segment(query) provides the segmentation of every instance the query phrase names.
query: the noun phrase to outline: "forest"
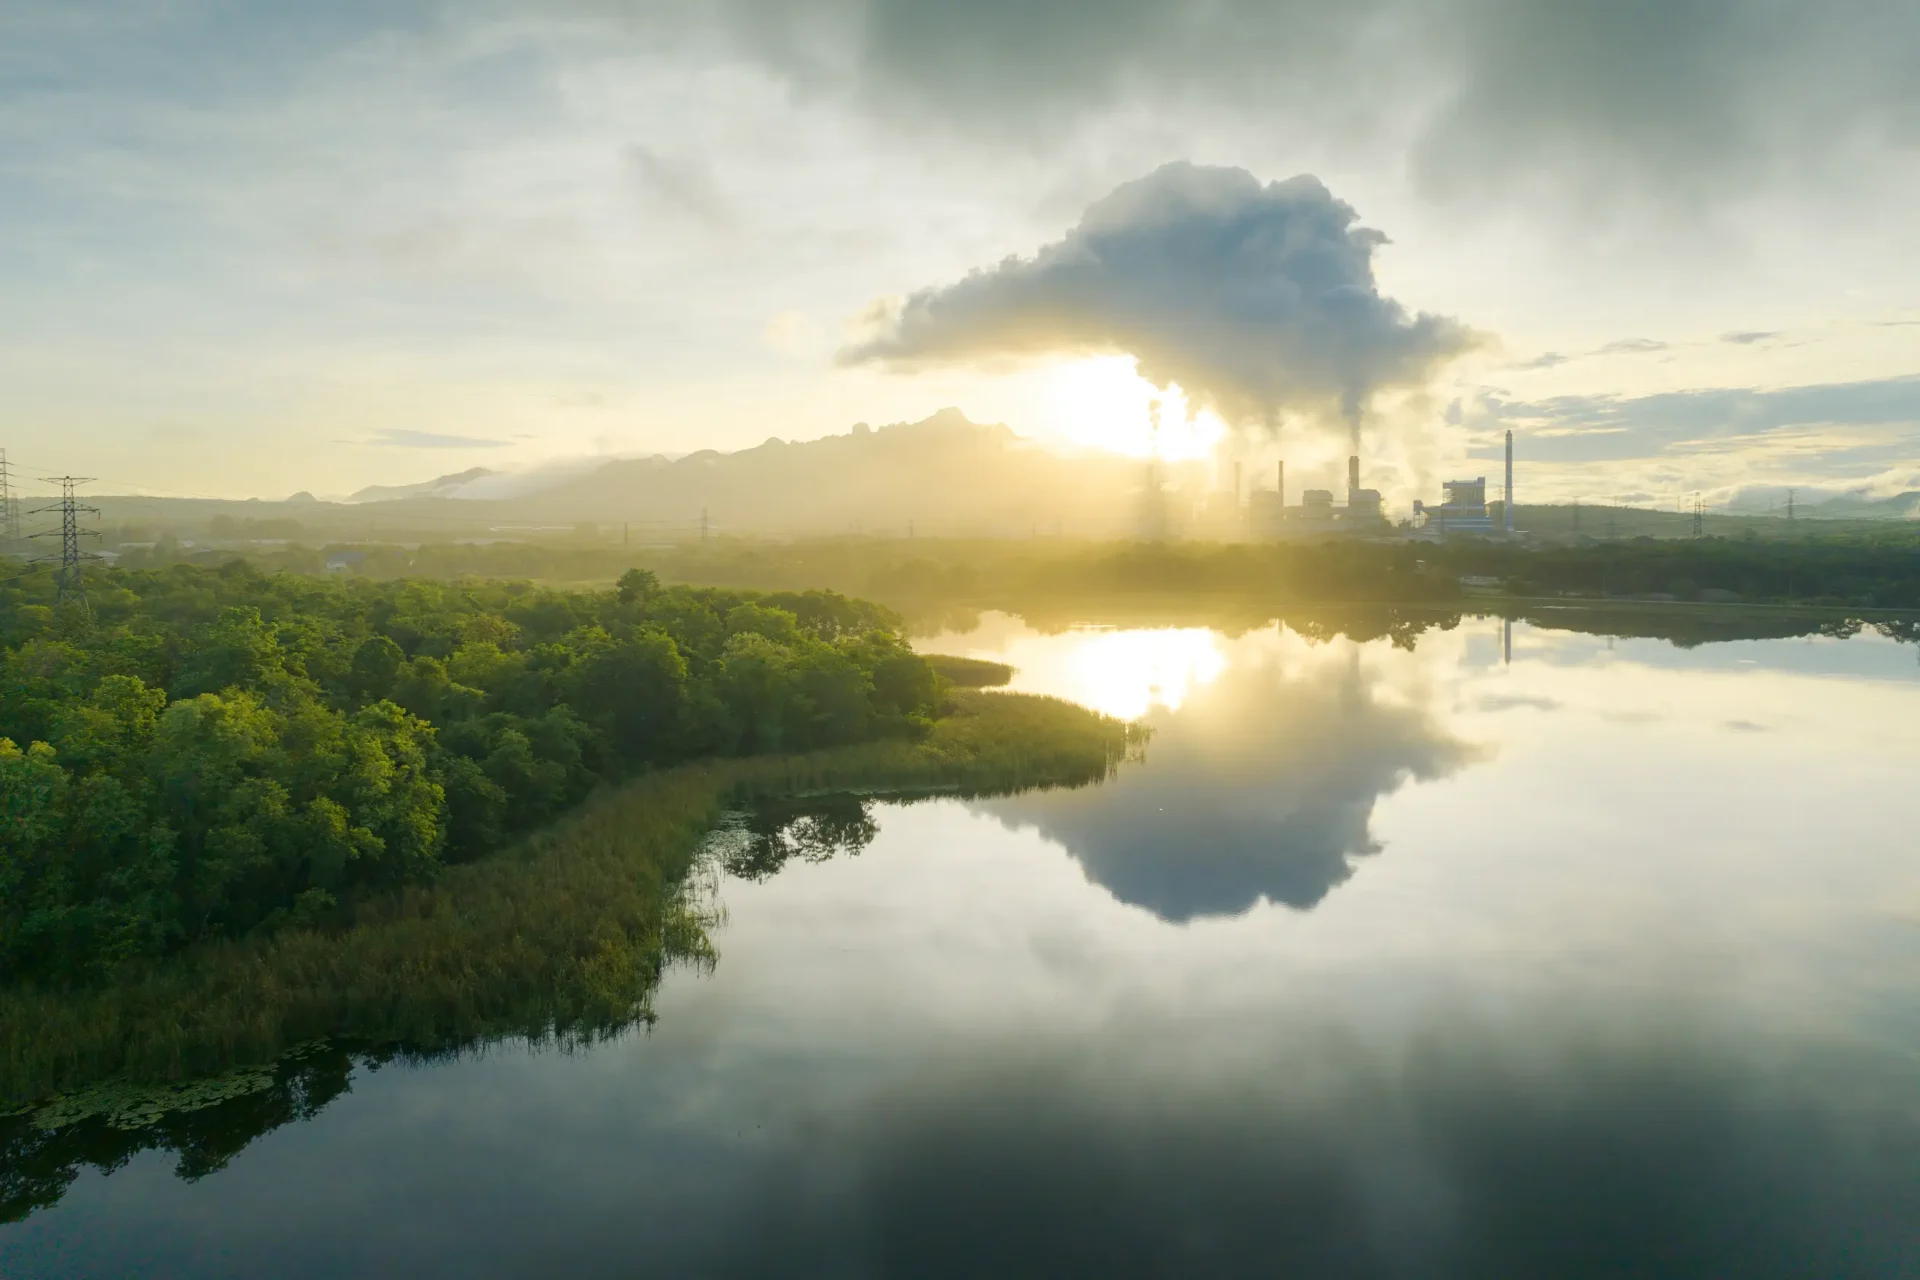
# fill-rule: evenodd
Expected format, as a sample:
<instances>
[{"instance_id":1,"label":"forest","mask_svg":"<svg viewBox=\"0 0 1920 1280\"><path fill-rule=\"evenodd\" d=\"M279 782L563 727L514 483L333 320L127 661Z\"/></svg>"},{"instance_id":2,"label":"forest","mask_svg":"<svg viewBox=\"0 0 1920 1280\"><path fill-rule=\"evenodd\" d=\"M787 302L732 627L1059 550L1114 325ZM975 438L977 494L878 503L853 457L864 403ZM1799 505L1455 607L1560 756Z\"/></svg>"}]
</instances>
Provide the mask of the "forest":
<instances>
[{"instance_id":1,"label":"forest","mask_svg":"<svg viewBox=\"0 0 1920 1280\"><path fill-rule=\"evenodd\" d=\"M183 565L88 574L89 611L55 604L52 578L37 571L0 583L0 978L63 982L99 977L195 943L323 922L359 895L429 881L443 865L476 859L577 805L601 782L686 761L922 737L940 708L945 682L901 640L887 609L832 593L665 587L648 570L629 570L610 591L556 591L518 582L439 582L269 574L236 559L216 568Z\"/></svg>"}]
</instances>

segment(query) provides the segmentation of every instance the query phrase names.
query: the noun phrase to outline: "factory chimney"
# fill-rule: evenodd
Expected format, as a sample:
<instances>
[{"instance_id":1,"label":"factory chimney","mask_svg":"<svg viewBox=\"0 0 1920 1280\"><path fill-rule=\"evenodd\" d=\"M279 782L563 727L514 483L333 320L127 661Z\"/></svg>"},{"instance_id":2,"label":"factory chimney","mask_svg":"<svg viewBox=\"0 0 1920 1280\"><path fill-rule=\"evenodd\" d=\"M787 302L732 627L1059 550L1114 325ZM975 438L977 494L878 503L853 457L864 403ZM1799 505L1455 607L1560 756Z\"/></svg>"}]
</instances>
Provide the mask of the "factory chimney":
<instances>
[{"instance_id":1,"label":"factory chimney","mask_svg":"<svg viewBox=\"0 0 1920 1280\"><path fill-rule=\"evenodd\" d=\"M1505 477L1503 510L1505 534L1511 535L1514 531L1513 462L1513 439L1512 430L1507 430L1505 442Z\"/></svg>"},{"instance_id":2,"label":"factory chimney","mask_svg":"<svg viewBox=\"0 0 1920 1280\"><path fill-rule=\"evenodd\" d=\"M1353 496L1360 488L1360 462L1359 455L1349 455L1348 464L1350 503Z\"/></svg>"},{"instance_id":3,"label":"factory chimney","mask_svg":"<svg viewBox=\"0 0 1920 1280\"><path fill-rule=\"evenodd\" d=\"M1277 462L1276 483L1277 505L1283 512L1285 507L1285 464L1284 460Z\"/></svg>"},{"instance_id":4,"label":"factory chimney","mask_svg":"<svg viewBox=\"0 0 1920 1280\"><path fill-rule=\"evenodd\" d=\"M1240 505L1242 497L1242 463L1236 460L1233 465L1233 495L1235 508Z\"/></svg>"}]
</instances>

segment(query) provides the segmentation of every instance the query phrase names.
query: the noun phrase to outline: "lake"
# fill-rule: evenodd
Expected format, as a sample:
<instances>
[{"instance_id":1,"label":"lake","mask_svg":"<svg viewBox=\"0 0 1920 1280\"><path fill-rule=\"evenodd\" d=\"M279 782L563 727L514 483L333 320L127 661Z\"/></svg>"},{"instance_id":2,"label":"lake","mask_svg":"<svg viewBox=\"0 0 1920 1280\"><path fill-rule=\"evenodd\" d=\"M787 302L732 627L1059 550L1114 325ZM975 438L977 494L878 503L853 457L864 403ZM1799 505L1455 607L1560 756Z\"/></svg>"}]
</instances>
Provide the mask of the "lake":
<instances>
[{"instance_id":1,"label":"lake","mask_svg":"<svg viewBox=\"0 0 1920 1280\"><path fill-rule=\"evenodd\" d=\"M677 1275L1912 1276L1920 1264L1920 652L1872 633L1692 645L1481 617L1362 641L1325 626L1037 630L990 615L919 647L1014 663L1013 689L1067 697L1152 729L1139 757L1097 787L971 800L827 801L748 817L716 834L697 882L718 961L671 971L654 999L657 1023L572 1052L508 1041L446 1062L338 1060L334 1085L195 1162L195 1149L141 1151L110 1172L82 1165L60 1202L0 1229L0 1275L28 1276Z\"/></svg>"}]
</instances>

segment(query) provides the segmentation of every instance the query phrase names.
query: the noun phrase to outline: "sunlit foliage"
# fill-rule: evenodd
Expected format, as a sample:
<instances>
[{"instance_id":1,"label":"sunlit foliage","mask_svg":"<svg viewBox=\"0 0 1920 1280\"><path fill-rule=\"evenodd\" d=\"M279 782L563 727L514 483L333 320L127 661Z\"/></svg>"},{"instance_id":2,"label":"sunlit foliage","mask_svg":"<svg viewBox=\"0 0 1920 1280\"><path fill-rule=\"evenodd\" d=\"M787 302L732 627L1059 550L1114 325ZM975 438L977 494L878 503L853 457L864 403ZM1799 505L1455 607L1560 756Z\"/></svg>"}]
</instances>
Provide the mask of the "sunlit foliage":
<instances>
[{"instance_id":1,"label":"sunlit foliage","mask_svg":"<svg viewBox=\"0 0 1920 1280\"><path fill-rule=\"evenodd\" d=\"M939 679L895 634L889 612L827 592L773 594L662 586L650 572L630 570L610 592L564 592L519 583L388 581L261 574L238 561L215 569L187 566L101 573L90 581L91 614L55 605L44 573L0 583L0 975L68 981L106 973L193 942L327 919L360 893L429 880L443 864L474 859L576 805L602 780L695 758L819 748L923 733L942 697Z\"/></svg>"}]
</instances>

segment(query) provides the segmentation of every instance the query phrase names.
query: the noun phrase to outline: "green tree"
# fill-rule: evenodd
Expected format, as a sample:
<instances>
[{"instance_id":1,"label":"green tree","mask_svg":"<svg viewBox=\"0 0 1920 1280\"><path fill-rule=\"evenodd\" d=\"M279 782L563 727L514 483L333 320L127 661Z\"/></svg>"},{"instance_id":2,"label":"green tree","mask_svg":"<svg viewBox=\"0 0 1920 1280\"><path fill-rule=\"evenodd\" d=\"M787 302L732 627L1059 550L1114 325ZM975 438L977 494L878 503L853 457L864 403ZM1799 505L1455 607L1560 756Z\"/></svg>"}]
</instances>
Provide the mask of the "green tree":
<instances>
[{"instance_id":1,"label":"green tree","mask_svg":"<svg viewBox=\"0 0 1920 1280\"><path fill-rule=\"evenodd\" d=\"M674 641L662 631L647 629L627 641L598 648L568 671L566 698L592 724L604 731L617 758L630 762L649 763L665 760L672 754L680 736L682 706L688 674L687 665Z\"/></svg>"}]
</instances>

